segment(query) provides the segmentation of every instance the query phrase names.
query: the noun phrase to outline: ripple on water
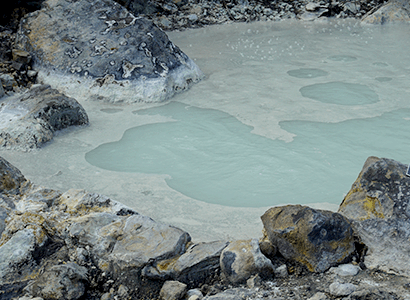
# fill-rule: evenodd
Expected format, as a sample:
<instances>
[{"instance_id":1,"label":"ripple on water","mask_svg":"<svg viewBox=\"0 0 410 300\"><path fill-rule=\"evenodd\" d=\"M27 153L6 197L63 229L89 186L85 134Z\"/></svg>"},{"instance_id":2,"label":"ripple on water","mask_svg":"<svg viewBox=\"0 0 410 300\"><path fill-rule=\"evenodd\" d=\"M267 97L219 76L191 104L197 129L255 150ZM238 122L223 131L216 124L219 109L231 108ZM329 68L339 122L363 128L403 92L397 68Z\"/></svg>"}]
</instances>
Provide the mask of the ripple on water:
<instances>
[{"instance_id":1,"label":"ripple on water","mask_svg":"<svg viewBox=\"0 0 410 300\"><path fill-rule=\"evenodd\" d=\"M117 113L123 111L123 109L108 108L104 109L101 109L99 110L105 113L112 114Z\"/></svg>"},{"instance_id":2,"label":"ripple on water","mask_svg":"<svg viewBox=\"0 0 410 300\"><path fill-rule=\"evenodd\" d=\"M321 83L305 86L300 89L300 92L304 97L319 101L324 103L328 103L342 105L363 105L375 103L379 101L378 94L371 89L367 86L362 84L348 83L336 81L334 82Z\"/></svg>"},{"instance_id":3,"label":"ripple on water","mask_svg":"<svg viewBox=\"0 0 410 300\"><path fill-rule=\"evenodd\" d=\"M354 56L348 55L333 55L328 57L329 60L343 62L350 62L355 61L358 59Z\"/></svg>"},{"instance_id":4,"label":"ripple on water","mask_svg":"<svg viewBox=\"0 0 410 300\"><path fill-rule=\"evenodd\" d=\"M299 78L314 78L328 75L328 72L325 71L320 69L312 68L300 68L298 69L287 71L288 75Z\"/></svg>"}]
</instances>

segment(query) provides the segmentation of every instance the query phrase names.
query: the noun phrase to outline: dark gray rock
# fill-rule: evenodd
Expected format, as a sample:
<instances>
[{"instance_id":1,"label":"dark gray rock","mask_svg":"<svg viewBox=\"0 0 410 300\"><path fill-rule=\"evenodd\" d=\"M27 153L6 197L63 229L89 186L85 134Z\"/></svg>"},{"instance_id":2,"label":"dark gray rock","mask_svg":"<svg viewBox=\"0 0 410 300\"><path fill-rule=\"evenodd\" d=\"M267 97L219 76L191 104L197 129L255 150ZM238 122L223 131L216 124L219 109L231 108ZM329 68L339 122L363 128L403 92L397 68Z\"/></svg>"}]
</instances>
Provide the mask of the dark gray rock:
<instances>
[{"instance_id":1,"label":"dark gray rock","mask_svg":"<svg viewBox=\"0 0 410 300\"><path fill-rule=\"evenodd\" d=\"M143 271L143 275L148 278L159 279L174 279L191 285L201 282L206 282L208 278L213 276L216 270L219 269L219 263L221 252L229 243L225 241L213 241L215 242L193 244L180 256L169 260L159 261L152 265L145 267Z\"/></svg>"},{"instance_id":2,"label":"dark gray rock","mask_svg":"<svg viewBox=\"0 0 410 300\"><path fill-rule=\"evenodd\" d=\"M51 88L47 85L36 85L24 93L15 95L4 99L0 104L0 146L9 149L16 149L25 151L40 147L53 138L54 132L72 126L88 124L88 117L82 106L74 99L66 96Z\"/></svg>"},{"instance_id":3,"label":"dark gray rock","mask_svg":"<svg viewBox=\"0 0 410 300\"><path fill-rule=\"evenodd\" d=\"M348 220L340 214L329 211L321 210L316 210L305 206L295 205L270 208L261 218L265 229L270 241L286 259L294 260L305 265L311 272L324 272L332 266L342 262L350 256L355 249L354 242L353 230Z\"/></svg>"},{"instance_id":4,"label":"dark gray rock","mask_svg":"<svg viewBox=\"0 0 410 300\"><path fill-rule=\"evenodd\" d=\"M34 68L39 71L38 77L43 81L73 97L84 99L88 98L101 99L112 102L137 102L141 101L154 102L166 100L177 92L188 89L191 84L200 80L203 75L193 61L168 39L167 35L150 21L133 15L120 5L112 0L81 0L77 1L67 0L46 0L42 9L28 15L21 23L18 38L20 47L30 53L34 61Z\"/></svg>"},{"instance_id":5,"label":"dark gray rock","mask_svg":"<svg viewBox=\"0 0 410 300\"><path fill-rule=\"evenodd\" d=\"M339 213L352 220L352 224L354 229L368 248L364 261L367 268L375 268L410 276L410 246L408 242L410 238L410 178L405 175L407 166L399 162L390 159L373 157L369 157L366 161L361 172L343 201L339 208Z\"/></svg>"},{"instance_id":6,"label":"dark gray rock","mask_svg":"<svg viewBox=\"0 0 410 300\"><path fill-rule=\"evenodd\" d=\"M274 273L274 268L271 261L261 253L258 241L255 239L251 240L240 240L231 242L221 253L220 261L221 271L224 279L231 283L244 283L253 275L259 274L263 278L270 278Z\"/></svg>"}]
</instances>

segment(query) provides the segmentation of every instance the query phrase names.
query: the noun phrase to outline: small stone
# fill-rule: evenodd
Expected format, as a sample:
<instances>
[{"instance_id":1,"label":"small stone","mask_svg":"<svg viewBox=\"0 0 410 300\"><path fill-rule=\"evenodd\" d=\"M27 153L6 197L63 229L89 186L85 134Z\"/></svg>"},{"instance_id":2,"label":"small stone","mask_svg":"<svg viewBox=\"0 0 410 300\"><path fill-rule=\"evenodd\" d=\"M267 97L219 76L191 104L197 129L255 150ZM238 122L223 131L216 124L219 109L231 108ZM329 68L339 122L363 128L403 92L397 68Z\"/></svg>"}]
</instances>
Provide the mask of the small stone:
<instances>
[{"instance_id":1,"label":"small stone","mask_svg":"<svg viewBox=\"0 0 410 300\"><path fill-rule=\"evenodd\" d=\"M344 283L334 282L329 286L329 290L332 295L335 296L339 297L340 296L347 296L356 291L356 285L349 283Z\"/></svg>"},{"instance_id":2,"label":"small stone","mask_svg":"<svg viewBox=\"0 0 410 300\"><path fill-rule=\"evenodd\" d=\"M287 266L284 264L275 269L274 274L275 272L275 277L283 278L288 276L288 273Z\"/></svg>"},{"instance_id":3,"label":"small stone","mask_svg":"<svg viewBox=\"0 0 410 300\"><path fill-rule=\"evenodd\" d=\"M188 14L188 19L192 22L196 22L198 20L198 16L195 14L190 14L189 16Z\"/></svg>"},{"instance_id":4,"label":"small stone","mask_svg":"<svg viewBox=\"0 0 410 300\"><path fill-rule=\"evenodd\" d=\"M30 78L35 78L33 77L37 76L38 72L33 70L29 70L28 72L27 70L27 76Z\"/></svg>"},{"instance_id":5,"label":"small stone","mask_svg":"<svg viewBox=\"0 0 410 300\"><path fill-rule=\"evenodd\" d=\"M358 265L348 264L342 264L344 265L340 265L337 267L333 267L328 271L330 272L340 276L353 276L357 275L360 270L361 270L359 266Z\"/></svg>"},{"instance_id":6,"label":"small stone","mask_svg":"<svg viewBox=\"0 0 410 300\"><path fill-rule=\"evenodd\" d=\"M247 284L248 288L254 288L260 286L262 281L261 277L257 274L253 276L247 280Z\"/></svg>"},{"instance_id":7,"label":"small stone","mask_svg":"<svg viewBox=\"0 0 410 300\"><path fill-rule=\"evenodd\" d=\"M166 281L161 289L160 294L160 299L165 300L177 300L182 298L186 293L187 289L187 285L177 281Z\"/></svg>"},{"instance_id":8,"label":"small stone","mask_svg":"<svg viewBox=\"0 0 410 300\"><path fill-rule=\"evenodd\" d=\"M306 10L309 11L314 11L321 6L320 5L319 3L309 2L305 7Z\"/></svg>"},{"instance_id":9,"label":"small stone","mask_svg":"<svg viewBox=\"0 0 410 300\"><path fill-rule=\"evenodd\" d=\"M201 299L203 298L203 296L202 292L198 289L190 289L192 290L188 290L187 295L188 300L192 300Z\"/></svg>"},{"instance_id":10,"label":"small stone","mask_svg":"<svg viewBox=\"0 0 410 300\"><path fill-rule=\"evenodd\" d=\"M326 300L330 299L326 296L326 294L321 292L317 292L317 293L307 300Z\"/></svg>"}]
</instances>

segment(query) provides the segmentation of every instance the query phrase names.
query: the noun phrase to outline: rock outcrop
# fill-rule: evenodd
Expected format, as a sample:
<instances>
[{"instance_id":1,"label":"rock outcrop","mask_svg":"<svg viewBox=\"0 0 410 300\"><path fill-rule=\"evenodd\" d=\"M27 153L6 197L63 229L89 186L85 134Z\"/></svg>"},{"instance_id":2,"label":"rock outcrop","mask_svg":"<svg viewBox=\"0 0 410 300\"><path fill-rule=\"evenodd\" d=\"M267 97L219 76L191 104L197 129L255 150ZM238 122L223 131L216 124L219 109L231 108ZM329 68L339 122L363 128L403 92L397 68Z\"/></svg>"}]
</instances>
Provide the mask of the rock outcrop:
<instances>
[{"instance_id":1,"label":"rock outcrop","mask_svg":"<svg viewBox=\"0 0 410 300\"><path fill-rule=\"evenodd\" d=\"M332 266L341 263L351 255L355 250L353 230L348 220L340 214L329 211L320 210L316 210L309 207L297 205L290 205L286 206L270 208L261 218L268 237L270 241L286 259L293 260L303 264L312 272L324 272Z\"/></svg>"},{"instance_id":2,"label":"rock outcrop","mask_svg":"<svg viewBox=\"0 0 410 300\"><path fill-rule=\"evenodd\" d=\"M178 91L186 90L191 84L200 80L203 75L195 63L168 39L167 35L150 21L133 15L120 5L112 0L82 0L78 1L62 0L48 0L43 3L43 8L28 15L22 20L17 39L20 48L30 53L34 62L34 68L39 71L37 78L72 97L85 99L90 98L112 102L137 102L141 101L154 102L166 100Z\"/></svg>"},{"instance_id":3,"label":"rock outcrop","mask_svg":"<svg viewBox=\"0 0 410 300\"><path fill-rule=\"evenodd\" d=\"M410 238L410 178L405 175L407 166L391 159L373 157L369 157L355 182L340 206L339 213L352 220L352 225L368 249L364 262L367 268L378 269L403 275L410 276L410 246L408 242Z\"/></svg>"},{"instance_id":4,"label":"rock outcrop","mask_svg":"<svg viewBox=\"0 0 410 300\"><path fill-rule=\"evenodd\" d=\"M51 88L47 85L37 85L22 94L17 94L13 96L3 98L0 102L0 147L11 149L17 149L25 151L39 147L52 139L56 131L72 126L85 125L89 122L87 114L81 105L74 99L66 96Z\"/></svg>"}]
</instances>

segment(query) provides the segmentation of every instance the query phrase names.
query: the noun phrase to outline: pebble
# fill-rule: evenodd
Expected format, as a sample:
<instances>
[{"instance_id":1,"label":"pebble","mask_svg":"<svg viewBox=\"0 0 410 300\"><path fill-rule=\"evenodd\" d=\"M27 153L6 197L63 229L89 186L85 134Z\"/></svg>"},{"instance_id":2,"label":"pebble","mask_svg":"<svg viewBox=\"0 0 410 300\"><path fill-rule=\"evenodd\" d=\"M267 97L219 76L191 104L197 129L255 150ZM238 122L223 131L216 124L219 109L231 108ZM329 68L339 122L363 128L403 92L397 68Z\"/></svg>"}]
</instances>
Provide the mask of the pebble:
<instances>
[{"instance_id":1,"label":"pebble","mask_svg":"<svg viewBox=\"0 0 410 300\"><path fill-rule=\"evenodd\" d=\"M343 296L347 296L356 291L356 285L349 283L345 283L333 282L329 287L329 292L334 296L338 297Z\"/></svg>"},{"instance_id":2,"label":"pebble","mask_svg":"<svg viewBox=\"0 0 410 300\"><path fill-rule=\"evenodd\" d=\"M341 276L353 276L357 275L360 270L361 270L359 266L358 265L348 264L345 264L341 265L337 266L339 267L334 267L330 268L329 272Z\"/></svg>"}]
</instances>

